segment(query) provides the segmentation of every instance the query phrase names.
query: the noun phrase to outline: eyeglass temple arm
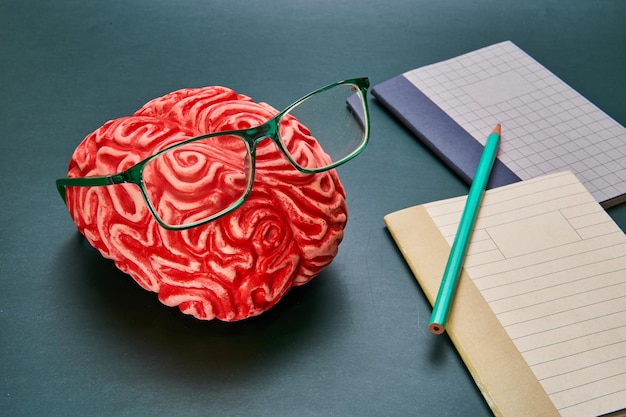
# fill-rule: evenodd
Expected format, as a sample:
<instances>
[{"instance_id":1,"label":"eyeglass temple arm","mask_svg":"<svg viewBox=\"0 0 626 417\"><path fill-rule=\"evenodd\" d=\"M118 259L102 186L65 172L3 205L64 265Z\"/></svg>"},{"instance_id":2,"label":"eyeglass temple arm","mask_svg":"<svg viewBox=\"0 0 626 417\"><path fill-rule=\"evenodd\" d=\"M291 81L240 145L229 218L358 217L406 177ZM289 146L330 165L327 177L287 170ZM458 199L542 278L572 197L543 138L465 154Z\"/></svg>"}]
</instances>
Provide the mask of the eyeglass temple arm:
<instances>
[{"instance_id":1,"label":"eyeglass temple arm","mask_svg":"<svg viewBox=\"0 0 626 417\"><path fill-rule=\"evenodd\" d=\"M127 182L122 172L121 174L117 174L102 176L75 178L62 178L56 180L56 186L59 193L65 204L66 202L66 186L105 186Z\"/></svg>"}]
</instances>

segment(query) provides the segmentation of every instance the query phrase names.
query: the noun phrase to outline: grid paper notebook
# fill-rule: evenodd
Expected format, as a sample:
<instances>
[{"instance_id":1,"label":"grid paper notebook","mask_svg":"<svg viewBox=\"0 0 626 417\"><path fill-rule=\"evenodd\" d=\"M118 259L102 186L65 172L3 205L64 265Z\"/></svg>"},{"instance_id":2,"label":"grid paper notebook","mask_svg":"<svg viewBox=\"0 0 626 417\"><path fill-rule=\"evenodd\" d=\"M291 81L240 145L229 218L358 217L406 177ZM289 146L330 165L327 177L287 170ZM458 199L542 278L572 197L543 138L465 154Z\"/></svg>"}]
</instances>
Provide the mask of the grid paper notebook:
<instances>
[{"instance_id":1,"label":"grid paper notebook","mask_svg":"<svg viewBox=\"0 0 626 417\"><path fill-rule=\"evenodd\" d=\"M505 41L444 61L412 70L374 87L373 94L403 121L428 145L470 183L483 145L495 125L502 122L502 141L498 159L505 166L493 171L495 177L506 176L495 186L566 170L574 172L596 199L606 207L626 201L626 129L570 87L510 41ZM458 125L455 130L444 122L445 116Z\"/></svg>"},{"instance_id":2,"label":"grid paper notebook","mask_svg":"<svg viewBox=\"0 0 626 417\"><path fill-rule=\"evenodd\" d=\"M598 416L622 410L619 415L626 413L626 250L626 236L572 173L565 172L540 177L487 191L476 224L448 324L447 331L497 415L558 415L550 410L552 406L564 417ZM466 200L464 196L430 203L389 214L385 218L388 227L429 299L434 302L449 249L452 244ZM546 395L551 403L531 409L535 404L541 404ZM442 239L444 244L441 250L434 249ZM437 269L429 269L428 264L438 265ZM423 226L433 224L429 232Z\"/></svg>"}]
</instances>

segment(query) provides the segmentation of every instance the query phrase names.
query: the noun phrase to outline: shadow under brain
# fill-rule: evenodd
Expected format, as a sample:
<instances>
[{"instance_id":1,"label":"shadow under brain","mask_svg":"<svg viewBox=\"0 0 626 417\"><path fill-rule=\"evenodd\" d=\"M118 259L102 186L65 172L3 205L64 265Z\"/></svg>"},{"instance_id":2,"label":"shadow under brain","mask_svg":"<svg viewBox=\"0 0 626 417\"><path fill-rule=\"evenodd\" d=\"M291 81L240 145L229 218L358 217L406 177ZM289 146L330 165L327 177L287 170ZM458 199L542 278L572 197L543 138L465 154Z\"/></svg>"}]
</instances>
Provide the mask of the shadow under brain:
<instances>
[{"instance_id":1,"label":"shadow under brain","mask_svg":"<svg viewBox=\"0 0 626 417\"><path fill-rule=\"evenodd\" d=\"M87 344L94 355L101 355L114 366L120 366L119 361L136 366L139 362L154 368L155 376L173 372L193 378L247 376L257 367L266 367L276 361L282 361L329 338L337 331L336 318L342 314L342 291L338 290L340 277L334 273L332 265L316 278L302 287L294 287L276 306L259 316L237 322L203 321L181 313L178 309L167 307L158 302L156 294L144 291L127 275L119 271L111 261L104 258L78 234L60 248L55 267L64 271L64 281L55 283L59 290L58 299L71 322L79 330L73 330L77 342Z\"/></svg>"}]
</instances>

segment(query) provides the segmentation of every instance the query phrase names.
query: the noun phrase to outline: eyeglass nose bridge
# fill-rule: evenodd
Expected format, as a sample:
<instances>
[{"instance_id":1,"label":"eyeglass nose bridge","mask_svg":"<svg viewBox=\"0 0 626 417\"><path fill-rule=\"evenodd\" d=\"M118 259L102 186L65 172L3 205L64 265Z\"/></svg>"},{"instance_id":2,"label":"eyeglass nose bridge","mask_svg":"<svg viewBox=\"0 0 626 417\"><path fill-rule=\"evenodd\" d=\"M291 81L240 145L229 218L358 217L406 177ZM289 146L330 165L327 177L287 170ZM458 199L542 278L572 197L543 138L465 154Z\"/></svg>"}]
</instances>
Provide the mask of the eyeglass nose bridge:
<instances>
[{"instance_id":1,"label":"eyeglass nose bridge","mask_svg":"<svg viewBox=\"0 0 626 417\"><path fill-rule=\"evenodd\" d=\"M261 142L266 139L271 139L274 143L279 144L278 137L278 118L281 116L279 115L260 125L244 130L246 140L248 141L251 151L254 153L257 145Z\"/></svg>"}]
</instances>

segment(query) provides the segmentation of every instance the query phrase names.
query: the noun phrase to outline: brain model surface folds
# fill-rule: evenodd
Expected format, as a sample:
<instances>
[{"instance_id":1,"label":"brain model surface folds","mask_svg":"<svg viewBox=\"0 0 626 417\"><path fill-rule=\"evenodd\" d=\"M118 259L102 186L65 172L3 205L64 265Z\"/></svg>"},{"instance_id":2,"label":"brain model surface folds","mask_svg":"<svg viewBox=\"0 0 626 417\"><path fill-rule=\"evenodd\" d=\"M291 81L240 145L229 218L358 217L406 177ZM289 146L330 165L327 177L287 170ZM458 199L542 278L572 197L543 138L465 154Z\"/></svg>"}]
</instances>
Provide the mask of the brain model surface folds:
<instances>
[{"instance_id":1,"label":"brain model surface folds","mask_svg":"<svg viewBox=\"0 0 626 417\"><path fill-rule=\"evenodd\" d=\"M201 226L181 231L172 231L161 227L150 213L138 187L133 184L67 188L67 202L71 215L79 230L93 246L145 289L157 293L161 302L200 319L234 321L257 315L272 307L291 287L304 284L321 272L336 255L347 219L345 192L334 170L312 175L303 174L293 168L270 140L264 140L257 146L255 182L251 193L242 206L225 216ZM110 121L89 135L79 144L70 161L68 177L81 177L119 173L164 148L189 138L208 133L252 127L263 123L277 113L274 109L224 87L179 90L148 102L133 115ZM282 137L297 139L304 158L326 158L315 141L308 140L299 123L292 123ZM222 176L210 174L207 187L227 187Z\"/></svg>"}]
</instances>

